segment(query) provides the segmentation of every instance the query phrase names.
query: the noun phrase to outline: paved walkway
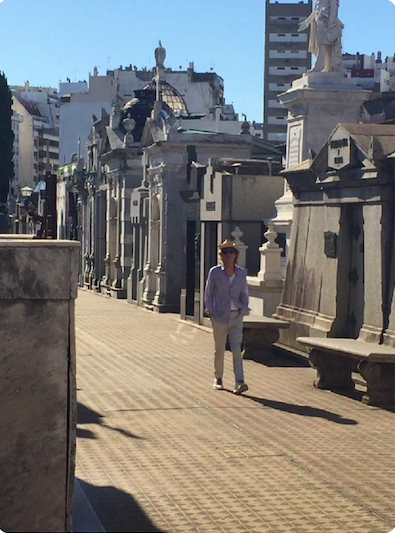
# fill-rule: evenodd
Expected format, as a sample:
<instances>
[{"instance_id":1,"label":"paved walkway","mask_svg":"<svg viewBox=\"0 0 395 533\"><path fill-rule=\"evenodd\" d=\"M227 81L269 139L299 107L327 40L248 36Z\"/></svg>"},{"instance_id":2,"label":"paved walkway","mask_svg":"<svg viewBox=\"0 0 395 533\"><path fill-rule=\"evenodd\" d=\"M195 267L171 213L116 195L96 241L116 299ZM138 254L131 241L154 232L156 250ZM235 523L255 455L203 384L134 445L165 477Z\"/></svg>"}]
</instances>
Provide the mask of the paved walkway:
<instances>
[{"instance_id":1,"label":"paved walkway","mask_svg":"<svg viewBox=\"0 0 395 533\"><path fill-rule=\"evenodd\" d=\"M265 365L250 361L244 363L250 391L242 398L228 393L233 384L230 355L226 361L225 385L229 391L212 390L212 336L205 331L179 322L177 316L160 315L82 291L77 302L77 338L79 419L77 457L77 475L84 491L106 531L148 532L263 533L388 533L395 525L395 414L363 405L357 400L313 389L314 372L303 361L275 358Z\"/></svg>"}]
</instances>

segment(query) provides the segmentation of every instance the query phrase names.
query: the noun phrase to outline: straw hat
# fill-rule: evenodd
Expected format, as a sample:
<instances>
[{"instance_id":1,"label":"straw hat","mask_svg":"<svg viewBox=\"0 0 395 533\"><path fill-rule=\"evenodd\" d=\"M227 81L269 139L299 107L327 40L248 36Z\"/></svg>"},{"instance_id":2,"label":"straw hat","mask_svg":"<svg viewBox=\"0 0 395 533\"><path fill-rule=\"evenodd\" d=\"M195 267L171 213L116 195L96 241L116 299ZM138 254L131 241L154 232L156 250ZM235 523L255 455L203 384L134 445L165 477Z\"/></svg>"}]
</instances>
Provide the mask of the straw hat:
<instances>
[{"instance_id":1,"label":"straw hat","mask_svg":"<svg viewBox=\"0 0 395 533\"><path fill-rule=\"evenodd\" d=\"M238 248L234 242L235 241L229 240L231 239L226 239L219 247L220 251L224 250L225 249L234 249L238 252L239 252Z\"/></svg>"}]
</instances>

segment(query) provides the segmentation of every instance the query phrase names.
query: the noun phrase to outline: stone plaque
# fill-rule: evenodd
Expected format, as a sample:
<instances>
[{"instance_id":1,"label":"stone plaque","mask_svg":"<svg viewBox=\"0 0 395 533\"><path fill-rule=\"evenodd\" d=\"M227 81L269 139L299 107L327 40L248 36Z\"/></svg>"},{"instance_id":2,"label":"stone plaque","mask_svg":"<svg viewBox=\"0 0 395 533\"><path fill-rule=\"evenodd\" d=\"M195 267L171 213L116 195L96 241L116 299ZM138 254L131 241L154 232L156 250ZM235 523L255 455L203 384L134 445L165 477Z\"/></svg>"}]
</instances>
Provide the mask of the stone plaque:
<instances>
[{"instance_id":1,"label":"stone plaque","mask_svg":"<svg viewBox=\"0 0 395 533\"><path fill-rule=\"evenodd\" d=\"M289 168L298 165L301 161L301 156L300 152L301 144L302 130L301 132L302 125L300 123L290 126L289 132L288 147L287 146L288 162L287 167Z\"/></svg>"},{"instance_id":2,"label":"stone plaque","mask_svg":"<svg viewBox=\"0 0 395 533\"><path fill-rule=\"evenodd\" d=\"M330 258L337 258L337 234L336 234L332 232L325 232L324 235L325 242L324 243L324 251L326 256Z\"/></svg>"}]
</instances>

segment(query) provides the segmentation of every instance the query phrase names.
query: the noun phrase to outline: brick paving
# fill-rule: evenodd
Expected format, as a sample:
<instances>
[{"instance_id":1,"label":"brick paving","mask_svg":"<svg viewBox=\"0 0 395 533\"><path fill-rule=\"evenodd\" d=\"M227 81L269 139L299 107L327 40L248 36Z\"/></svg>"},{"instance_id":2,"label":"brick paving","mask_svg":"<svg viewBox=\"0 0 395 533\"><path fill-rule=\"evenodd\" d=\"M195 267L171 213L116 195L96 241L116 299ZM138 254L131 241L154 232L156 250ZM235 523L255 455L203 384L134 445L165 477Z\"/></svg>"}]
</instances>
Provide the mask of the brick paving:
<instances>
[{"instance_id":1,"label":"brick paving","mask_svg":"<svg viewBox=\"0 0 395 533\"><path fill-rule=\"evenodd\" d=\"M77 477L106 531L205 533L387 533L395 527L395 413L363 405L356 399L314 389L312 383L315 372L305 365L305 361L278 356L264 364L245 360L245 373L250 389L244 397L236 397L229 392L233 385L231 355L227 356L224 382L229 391L212 390L212 336L205 331L180 322L176 315L160 315L117 301L81 291L76 311L79 419L77 452Z\"/></svg>"}]
</instances>

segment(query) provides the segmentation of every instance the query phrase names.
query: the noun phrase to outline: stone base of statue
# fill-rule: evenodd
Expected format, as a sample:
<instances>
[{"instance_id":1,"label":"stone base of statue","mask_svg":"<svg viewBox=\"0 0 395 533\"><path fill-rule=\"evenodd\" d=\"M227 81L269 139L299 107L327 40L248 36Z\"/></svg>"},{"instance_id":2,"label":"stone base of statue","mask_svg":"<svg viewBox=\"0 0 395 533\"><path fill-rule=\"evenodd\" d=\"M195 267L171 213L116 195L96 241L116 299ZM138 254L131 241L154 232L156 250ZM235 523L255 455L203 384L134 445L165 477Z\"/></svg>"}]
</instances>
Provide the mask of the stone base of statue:
<instances>
[{"instance_id":1,"label":"stone base of statue","mask_svg":"<svg viewBox=\"0 0 395 533\"><path fill-rule=\"evenodd\" d=\"M294 81L290 89L279 96L280 100L289 110L288 123L286 168L295 166L308 159L312 151L317 153L324 144L331 133L339 123L357 123L361 115L361 105L370 98L370 92L356 86L355 81L346 77L342 72L308 72L301 78Z\"/></svg>"}]
</instances>

